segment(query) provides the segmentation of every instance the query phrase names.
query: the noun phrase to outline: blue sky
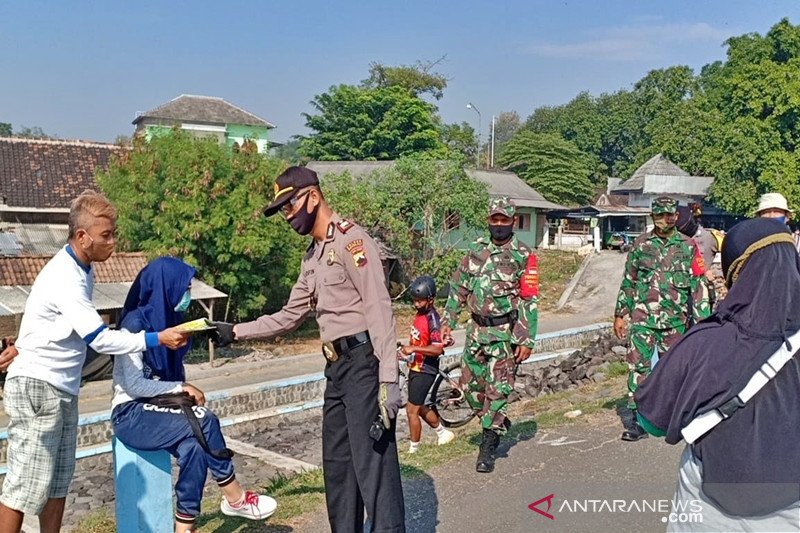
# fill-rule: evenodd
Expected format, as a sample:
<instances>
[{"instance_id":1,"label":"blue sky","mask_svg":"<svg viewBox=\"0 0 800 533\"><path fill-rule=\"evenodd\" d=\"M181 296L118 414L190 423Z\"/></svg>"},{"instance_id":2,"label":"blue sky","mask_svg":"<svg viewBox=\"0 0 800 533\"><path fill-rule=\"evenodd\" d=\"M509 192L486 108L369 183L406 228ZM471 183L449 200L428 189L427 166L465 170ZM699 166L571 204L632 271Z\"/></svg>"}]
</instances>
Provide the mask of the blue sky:
<instances>
[{"instance_id":1,"label":"blue sky","mask_svg":"<svg viewBox=\"0 0 800 533\"><path fill-rule=\"evenodd\" d=\"M366 77L369 63L406 64L447 55L439 70L451 79L439 107L445 122L468 121L477 128L478 116L465 105L472 101L481 113L484 138L492 115L514 109L525 119L536 106L563 104L585 89L594 94L628 88L651 69L683 64L695 68L724 57L724 39L747 32L763 33L784 16L800 24L800 3L796 0L545 1L531 0L487 1L294 1L274 2L144 1L129 2L0 2L0 122L39 127L65 138L110 141L120 134L132 134L135 113L148 110L183 93L219 96L277 125L272 138L281 141L306 132L302 112L311 112L310 99L337 83L357 83Z\"/></svg>"}]
</instances>

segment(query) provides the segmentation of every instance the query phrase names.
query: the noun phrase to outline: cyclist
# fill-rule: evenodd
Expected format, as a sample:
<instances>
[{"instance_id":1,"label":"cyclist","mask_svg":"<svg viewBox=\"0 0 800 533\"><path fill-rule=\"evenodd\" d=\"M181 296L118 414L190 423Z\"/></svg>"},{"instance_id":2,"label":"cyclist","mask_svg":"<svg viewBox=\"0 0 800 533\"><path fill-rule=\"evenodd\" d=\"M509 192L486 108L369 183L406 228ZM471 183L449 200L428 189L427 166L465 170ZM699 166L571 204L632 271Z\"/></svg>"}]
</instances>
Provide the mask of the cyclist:
<instances>
[{"instance_id":1,"label":"cyclist","mask_svg":"<svg viewBox=\"0 0 800 533\"><path fill-rule=\"evenodd\" d=\"M407 362L409 371L408 388L409 399L406 408L410 437L409 453L416 453L420 442L422 427L421 418L436 431L438 445L446 444L454 440L455 434L443 427L437 414L427 406L428 395L439 369L439 358L444 352L444 343L440 332L441 324L440 317L434 306L434 299L436 292L435 281L430 276L424 275L413 281L409 289L417 315L411 328L410 341L408 345L398 346L398 358Z\"/></svg>"}]
</instances>

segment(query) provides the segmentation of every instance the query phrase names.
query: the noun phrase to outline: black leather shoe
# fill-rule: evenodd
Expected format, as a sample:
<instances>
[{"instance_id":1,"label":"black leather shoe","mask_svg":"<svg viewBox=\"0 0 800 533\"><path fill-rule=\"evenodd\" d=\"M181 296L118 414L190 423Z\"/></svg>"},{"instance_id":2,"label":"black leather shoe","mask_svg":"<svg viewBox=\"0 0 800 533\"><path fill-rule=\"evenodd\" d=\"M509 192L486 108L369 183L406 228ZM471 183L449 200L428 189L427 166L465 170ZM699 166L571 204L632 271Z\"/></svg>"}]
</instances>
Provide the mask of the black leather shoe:
<instances>
[{"instance_id":1,"label":"black leather shoe","mask_svg":"<svg viewBox=\"0 0 800 533\"><path fill-rule=\"evenodd\" d=\"M631 442L640 440L648 437L648 433L636 422L633 422L631 426L622 433L621 440Z\"/></svg>"},{"instance_id":2,"label":"black leather shoe","mask_svg":"<svg viewBox=\"0 0 800 533\"><path fill-rule=\"evenodd\" d=\"M494 469L496 456L495 456L499 441L499 435L494 431L484 428L478 457L476 465L476 471L480 473L491 473Z\"/></svg>"}]
</instances>

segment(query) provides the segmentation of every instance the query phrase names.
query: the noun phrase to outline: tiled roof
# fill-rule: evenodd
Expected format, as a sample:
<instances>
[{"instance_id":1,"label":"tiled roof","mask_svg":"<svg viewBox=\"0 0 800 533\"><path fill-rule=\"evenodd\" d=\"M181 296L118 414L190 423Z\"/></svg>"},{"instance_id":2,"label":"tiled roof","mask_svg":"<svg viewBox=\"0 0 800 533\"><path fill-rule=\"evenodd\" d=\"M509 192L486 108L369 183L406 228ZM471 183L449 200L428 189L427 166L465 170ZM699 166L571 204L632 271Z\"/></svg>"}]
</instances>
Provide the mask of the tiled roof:
<instances>
[{"instance_id":1,"label":"tiled roof","mask_svg":"<svg viewBox=\"0 0 800 533\"><path fill-rule=\"evenodd\" d=\"M99 170L106 170L112 155L125 149L116 145L75 141L41 140L14 138L0 138L0 195L8 206L39 209L68 208L72 199L85 190L97 190L94 174Z\"/></svg>"},{"instance_id":2,"label":"tiled roof","mask_svg":"<svg viewBox=\"0 0 800 533\"><path fill-rule=\"evenodd\" d=\"M200 96L183 94L168 102L141 114L134 119L133 124L137 124L147 118L216 124L224 125L228 124L260 126L274 128L271 123L218 97Z\"/></svg>"},{"instance_id":3,"label":"tiled roof","mask_svg":"<svg viewBox=\"0 0 800 533\"><path fill-rule=\"evenodd\" d=\"M133 282L137 274L148 263L143 253L115 253L107 261L93 264L95 283ZM36 277L50 259L50 256L20 256L16 257L0 257L0 286L11 286L18 285L27 286L32 285Z\"/></svg>"}]
</instances>

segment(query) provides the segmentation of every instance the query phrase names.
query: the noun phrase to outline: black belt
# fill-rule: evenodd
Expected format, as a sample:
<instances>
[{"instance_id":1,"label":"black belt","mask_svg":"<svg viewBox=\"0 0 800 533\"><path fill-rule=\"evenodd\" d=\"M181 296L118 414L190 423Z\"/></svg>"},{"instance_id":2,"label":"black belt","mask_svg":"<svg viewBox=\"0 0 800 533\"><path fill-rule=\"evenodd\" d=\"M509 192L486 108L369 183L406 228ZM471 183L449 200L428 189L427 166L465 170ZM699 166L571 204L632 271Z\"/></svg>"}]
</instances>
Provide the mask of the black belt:
<instances>
[{"instance_id":1,"label":"black belt","mask_svg":"<svg viewBox=\"0 0 800 533\"><path fill-rule=\"evenodd\" d=\"M503 325L512 323L517 321L518 315L517 311L512 311L512 312L499 316L482 316L473 313L471 316L473 321L479 326L484 327L490 327Z\"/></svg>"},{"instance_id":2,"label":"black belt","mask_svg":"<svg viewBox=\"0 0 800 533\"><path fill-rule=\"evenodd\" d=\"M353 349L371 340L367 331L363 331L353 335L342 337L331 342L337 354L341 356Z\"/></svg>"}]
</instances>

